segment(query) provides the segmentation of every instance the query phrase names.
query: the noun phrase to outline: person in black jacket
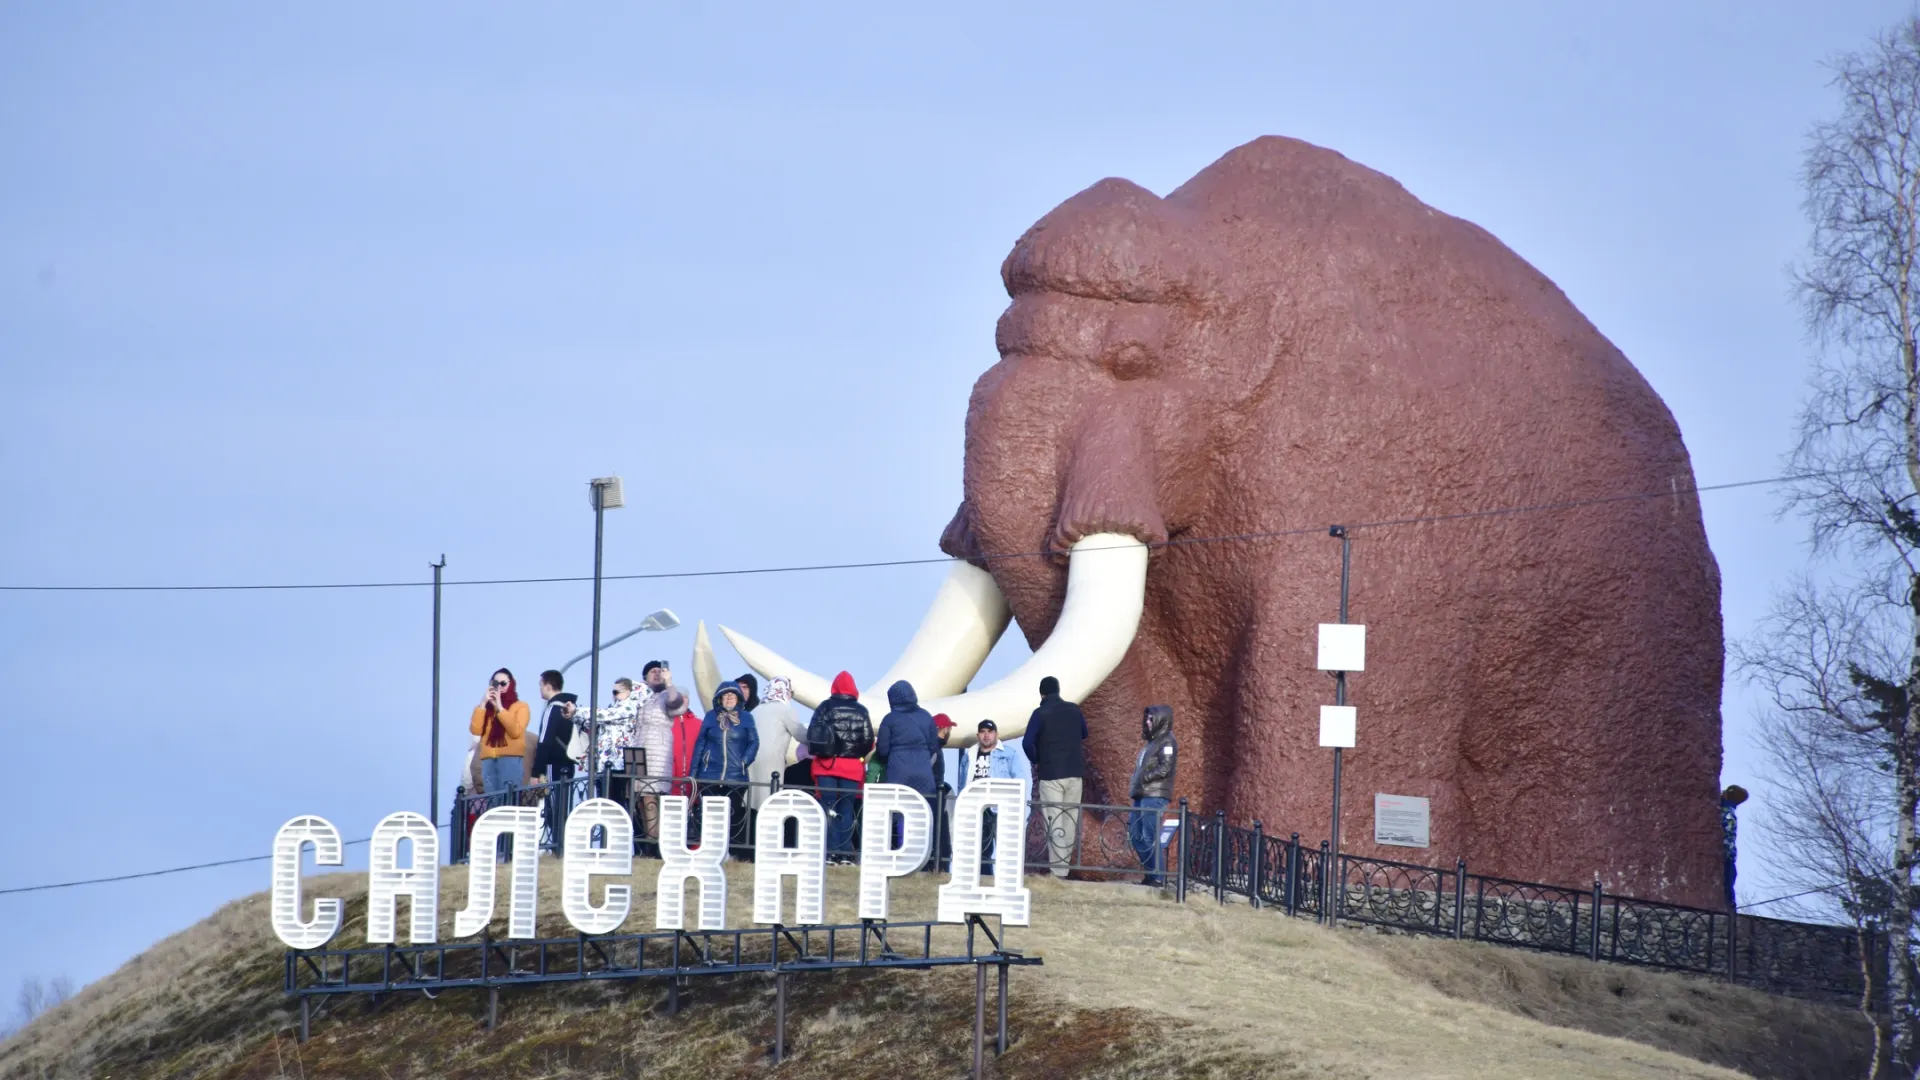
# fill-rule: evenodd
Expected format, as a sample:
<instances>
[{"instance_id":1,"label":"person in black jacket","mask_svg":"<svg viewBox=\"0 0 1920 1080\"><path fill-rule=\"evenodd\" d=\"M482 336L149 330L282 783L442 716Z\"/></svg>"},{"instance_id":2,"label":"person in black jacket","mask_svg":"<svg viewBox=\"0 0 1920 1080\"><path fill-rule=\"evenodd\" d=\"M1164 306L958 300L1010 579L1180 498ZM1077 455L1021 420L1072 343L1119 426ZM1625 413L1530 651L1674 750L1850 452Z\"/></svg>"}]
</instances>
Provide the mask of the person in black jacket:
<instances>
[{"instance_id":1,"label":"person in black jacket","mask_svg":"<svg viewBox=\"0 0 1920 1080\"><path fill-rule=\"evenodd\" d=\"M1058 679L1049 675L1040 681L1041 704L1031 715L1022 744L1023 752L1033 765L1046 830L1051 872L1055 877L1066 878L1077 844L1085 762L1083 744L1088 736L1087 720L1078 705L1061 699Z\"/></svg>"},{"instance_id":2,"label":"person in black jacket","mask_svg":"<svg viewBox=\"0 0 1920 1080\"><path fill-rule=\"evenodd\" d=\"M538 784L550 780L561 783L571 778L574 771L574 761L566 755L574 727L571 705L577 702L577 695L563 692L564 678L558 670L546 670L540 675L540 694L544 703L541 733L534 751L530 781Z\"/></svg>"},{"instance_id":3,"label":"person in black jacket","mask_svg":"<svg viewBox=\"0 0 1920 1080\"><path fill-rule=\"evenodd\" d=\"M829 816L828 843L829 861L841 864L854 861L852 838L859 809L859 793L865 778L865 758L873 750L874 734L869 712L858 700L858 690L851 674L842 670L831 684L831 696L819 704L808 727L808 741L813 777L819 789L819 800Z\"/></svg>"},{"instance_id":4,"label":"person in black jacket","mask_svg":"<svg viewBox=\"0 0 1920 1080\"><path fill-rule=\"evenodd\" d=\"M1147 873L1142 884L1156 887L1162 884L1164 850L1159 841L1161 813L1172 799L1177 762L1177 746L1173 731L1173 711L1169 706L1155 705L1144 709L1142 725L1144 745L1137 759L1130 786L1130 793L1134 810L1129 826L1130 841Z\"/></svg>"}]
</instances>

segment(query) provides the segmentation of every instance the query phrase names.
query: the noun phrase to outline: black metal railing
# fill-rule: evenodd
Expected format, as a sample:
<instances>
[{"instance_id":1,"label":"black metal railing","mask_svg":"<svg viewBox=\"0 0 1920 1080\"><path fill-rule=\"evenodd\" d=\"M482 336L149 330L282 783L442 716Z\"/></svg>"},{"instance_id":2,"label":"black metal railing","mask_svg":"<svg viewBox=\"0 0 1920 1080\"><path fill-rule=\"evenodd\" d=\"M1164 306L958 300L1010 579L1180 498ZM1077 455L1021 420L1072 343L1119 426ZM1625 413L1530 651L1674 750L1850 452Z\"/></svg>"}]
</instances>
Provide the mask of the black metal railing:
<instances>
[{"instance_id":1,"label":"black metal railing","mask_svg":"<svg viewBox=\"0 0 1920 1080\"><path fill-rule=\"evenodd\" d=\"M1841 926L1801 923L1645 900L1608 893L1599 880L1583 889L1470 873L1463 859L1449 869L1343 853L1335 858L1324 841L1312 848L1293 834L1284 840L1267 835L1259 822L1252 829L1229 825L1223 814L1203 815L1181 808L1181 896L1198 889L1330 923L1347 922L1723 978L1772 993L1857 1004L1870 978L1877 1002L1885 1001L1885 943L1882 935Z\"/></svg>"},{"instance_id":2,"label":"black metal railing","mask_svg":"<svg viewBox=\"0 0 1920 1080\"><path fill-rule=\"evenodd\" d=\"M1196 814L1183 802L1163 810L1087 803L1055 804L1035 800L1026 805L1026 872L1067 871L1080 878L1153 879L1134 841L1136 832L1161 850L1159 880L1182 901L1197 890L1329 924L1345 922L1727 979L1767 992L1857 1004L1870 979L1877 1001L1885 1001L1885 935L1843 927L1741 915L1611 894L1599 880L1583 888L1471 873L1464 859L1447 868L1330 851L1328 843L1268 835L1260 821L1247 828L1230 824L1223 812ZM850 817L844 847L829 855L857 855L865 823L865 798L813 785L723 784L682 777L655 781L658 790L696 796L731 795L738 810L728 847L736 858L753 858L758 808L772 792L793 788ZM467 861L470 828L480 813L497 805L542 806L541 848L559 853L564 844L566 815L588 796L588 780L583 777L492 794L456 793L452 861ZM648 783L625 783L618 772L600 787L634 810L636 851L656 855L653 817L644 812ZM945 871L950 861L954 792L935 795L934 836L925 870ZM1049 823L1070 840L1064 854L1049 846ZM1162 819L1172 824L1162 845ZM698 843L697 819L689 831Z\"/></svg>"}]
</instances>

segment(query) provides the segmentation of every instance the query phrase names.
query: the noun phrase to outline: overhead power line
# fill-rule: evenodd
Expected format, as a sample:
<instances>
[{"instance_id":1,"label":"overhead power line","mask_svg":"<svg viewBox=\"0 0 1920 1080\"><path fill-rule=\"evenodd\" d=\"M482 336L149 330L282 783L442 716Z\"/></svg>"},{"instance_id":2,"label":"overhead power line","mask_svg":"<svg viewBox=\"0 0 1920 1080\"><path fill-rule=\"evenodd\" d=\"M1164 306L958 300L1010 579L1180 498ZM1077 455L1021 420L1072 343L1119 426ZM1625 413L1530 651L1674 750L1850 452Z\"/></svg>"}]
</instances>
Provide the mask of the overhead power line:
<instances>
[{"instance_id":1,"label":"overhead power line","mask_svg":"<svg viewBox=\"0 0 1920 1080\"><path fill-rule=\"evenodd\" d=\"M1277 530L1202 537L1179 537L1156 543L1155 547L1179 547L1208 544L1251 542L1322 533L1335 524L1354 530L1368 530L1570 510L1594 506L1771 485L1821 478L1859 471L1848 469L1805 473L1702 486L1674 487L1664 490L1441 514L1404 517L1367 522L1336 522ZM408 581L315 583L162 585L0 585L1 592L230 592L431 588L432 580ZM834 563L799 564L708 570L604 575L606 581L669 580L890 568L951 563L953 558L944 556ZM591 575L563 576L446 580L444 586L491 586L591 582ZM982 555L979 560L988 562L1050 556L1052 551L1031 551Z\"/></svg>"},{"instance_id":2,"label":"overhead power line","mask_svg":"<svg viewBox=\"0 0 1920 1080\"><path fill-rule=\"evenodd\" d=\"M1832 893L1838 886L1829 885L1805 890L1791 894L1774 897L1764 900L1738 905L1740 910L1747 910L1816 894Z\"/></svg>"},{"instance_id":3,"label":"overhead power line","mask_svg":"<svg viewBox=\"0 0 1920 1080\"><path fill-rule=\"evenodd\" d=\"M0 896L62 889L171 875L198 870L266 861L272 858L272 854L268 854L207 862L136 873L19 887L0 888ZM369 837L344 842L344 846L354 846L370 843ZM438 828L445 831L449 826L442 824Z\"/></svg>"}]
</instances>

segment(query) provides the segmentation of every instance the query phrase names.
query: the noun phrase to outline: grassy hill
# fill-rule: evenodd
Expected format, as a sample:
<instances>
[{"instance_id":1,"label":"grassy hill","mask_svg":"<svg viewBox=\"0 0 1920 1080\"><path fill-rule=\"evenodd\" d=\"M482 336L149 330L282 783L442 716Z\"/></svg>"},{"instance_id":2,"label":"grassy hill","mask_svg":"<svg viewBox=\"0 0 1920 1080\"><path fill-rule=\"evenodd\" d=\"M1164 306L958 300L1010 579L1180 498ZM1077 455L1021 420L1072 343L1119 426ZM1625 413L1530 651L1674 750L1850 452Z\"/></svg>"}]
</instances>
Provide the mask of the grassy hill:
<instances>
[{"instance_id":1,"label":"grassy hill","mask_svg":"<svg viewBox=\"0 0 1920 1080\"><path fill-rule=\"evenodd\" d=\"M1865 1074L1866 1024L1848 1010L1784 1000L1710 981L1474 944L1322 929L1300 919L1197 899L1183 907L1140 887L1033 879L1034 926L1011 931L1010 946L1044 956L1045 967L1013 972L1011 1051L990 1065L996 1077L1587 1078L1817 1078ZM483 1031L483 991L341 1001L316 1012L309 1043L294 1042L297 1011L281 993L282 949L268 928L266 895L256 894L165 940L0 1044L0 1079L157 1077L265 1078L726 1077L889 1078L964 1074L971 1057L972 971L894 972L795 977L790 995L790 1059L775 1072L766 1054L773 1035L769 977L695 981L690 1007L665 1016L663 984L651 982L503 991L498 1031ZM342 944L364 941L364 874L318 879L324 893L350 898ZM895 910L912 918L932 913L935 878L924 875L896 882ZM856 870L831 868L828 918L852 922ZM566 934L558 915L558 864L543 867L542 933ZM734 925L749 925L750 867L733 867ZM465 894L464 867L444 873L442 933ZM637 887L631 927L651 926L652 891ZM642 863L636 884L651 885L651 864Z\"/></svg>"}]
</instances>

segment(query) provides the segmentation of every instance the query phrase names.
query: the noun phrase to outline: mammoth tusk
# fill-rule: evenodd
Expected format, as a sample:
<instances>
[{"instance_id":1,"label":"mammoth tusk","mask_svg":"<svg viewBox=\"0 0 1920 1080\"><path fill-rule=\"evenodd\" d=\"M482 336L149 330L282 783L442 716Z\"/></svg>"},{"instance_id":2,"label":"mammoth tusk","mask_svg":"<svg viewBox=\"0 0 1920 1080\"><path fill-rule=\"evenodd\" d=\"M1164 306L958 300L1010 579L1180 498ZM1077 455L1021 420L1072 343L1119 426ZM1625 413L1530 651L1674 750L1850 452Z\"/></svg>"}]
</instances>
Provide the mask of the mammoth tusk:
<instances>
[{"instance_id":1,"label":"mammoth tusk","mask_svg":"<svg viewBox=\"0 0 1920 1080\"><path fill-rule=\"evenodd\" d=\"M931 605L921 625L897 661L879 679L872 681L862 699L876 718L887 711L885 691L895 680L907 679L922 698L958 694L977 673L1012 618L1006 601L990 574L967 562L956 560ZM816 707L830 695L830 681L795 665L776 652L722 625L721 630L745 662L764 679L783 675L791 680L795 699L809 707Z\"/></svg>"},{"instance_id":2,"label":"mammoth tusk","mask_svg":"<svg viewBox=\"0 0 1920 1080\"><path fill-rule=\"evenodd\" d=\"M690 702L689 707L703 713L712 701L722 678L703 619L697 625L692 666L692 671L699 699L695 702Z\"/></svg>"},{"instance_id":3,"label":"mammoth tusk","mask_svg":"<svg viewBox=\"0 0 1920 1080\"><path fill-rule=\"evenodd\" d=\"M1099 533L1082 538L1070 547L1067 589L1061 614L1047 640L1015 671L981 690L920 702L926 711L946 714L957 724L949 746L972 746L979 720L994 719L1001 739L1019 738L1039 700L1038 683L1046 675L1057 677L1063 697L1078 701L1098 688L1121 662L1131 645L1143 611L1149 548L1140 540L1123 534Z\"/></svg>"}]
</instances>

